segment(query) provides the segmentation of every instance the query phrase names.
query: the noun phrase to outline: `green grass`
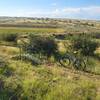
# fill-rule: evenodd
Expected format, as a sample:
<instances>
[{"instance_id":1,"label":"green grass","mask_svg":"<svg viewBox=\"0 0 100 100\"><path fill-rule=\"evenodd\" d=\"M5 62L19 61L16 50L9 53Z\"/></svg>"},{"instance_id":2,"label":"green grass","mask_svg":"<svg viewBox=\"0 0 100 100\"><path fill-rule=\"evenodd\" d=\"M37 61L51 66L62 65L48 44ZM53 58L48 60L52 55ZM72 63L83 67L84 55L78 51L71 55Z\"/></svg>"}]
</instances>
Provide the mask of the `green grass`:
<instances>
[{"instance_id":1,"label":"green grass","mask_svg":"<svg viewBox=\"0 0 100 100\"><path fill-rule=\"evenodd\" d=\"M52 66L47 64L35 66L28 62L22 61L18 61L9 59L7 66L3 67L5 66L0 67L0 100L100 100L100 76L97 76L93 74L87 74L87 73L69 69L59 66L55 63L53 62ZM0 33L1 35L5 33L5 34L14 33L22 34L31 33L39 33L39 34L43 33L48 35L48 33L63 33L64 31L63 29L57 28L56 29L52 28L20 28L14 27L16 28L10 27L8 28L0 27ZM9 46L5 46L5 45L13 43L14 42L0 41L2 44L2 46L0 46L0 54L9 57L16 54L19 54L19 49L16 47ZM90 71L100 74L100 63L98 59L93 57L90 57L89 59L88 66L87 66ZM61 40L58 45L61 47L58 49L65 53L65 49L63 44L61 43L66 42L67 42L67 45L70 45L70 41L73 39L70 37L68 39L63 41ZM98 54L98 51L96 51L96 54Z\"/></svg>"},{"instance_id":2,"label":"green grass","mask_svg":"<svg viewBox=\"0 0 100 100\"><path fill-rule=\"evenodd\" d=\"M2 73L0 73L0 83L2 80L2 85L0 85L3 88L0 88L0 100L7 100L11 99L15 100L15 98L18 100L76 100L99 100L99 90L98 90L100 87L100 80L96 80L96 76L95 78L90 78L89 75L87 76L80 74L76 74L66 70L66 69L55 66L53 66L49 67L45 65L39 66L33 66L29 63L22 62L18 61L11 61L9 65L5 69L4 74ZM8 71L10 71L10 74L7 74Z\"/></svg>"},{"instance_id":3,"label":"green grass","mask_svg":"<svg viewBox=\"0 0 100 100\"><path fill-rule=\"evenodd\" d=\"M46 34L51 33L63 33L65 31L63 29L59 28L24 28L10 27L6 28L8 27L0 27L0 33L9 33L7 34L12 33L20 33L18 34L23 33L48 33Z\"/></svg>"}]
</instances>

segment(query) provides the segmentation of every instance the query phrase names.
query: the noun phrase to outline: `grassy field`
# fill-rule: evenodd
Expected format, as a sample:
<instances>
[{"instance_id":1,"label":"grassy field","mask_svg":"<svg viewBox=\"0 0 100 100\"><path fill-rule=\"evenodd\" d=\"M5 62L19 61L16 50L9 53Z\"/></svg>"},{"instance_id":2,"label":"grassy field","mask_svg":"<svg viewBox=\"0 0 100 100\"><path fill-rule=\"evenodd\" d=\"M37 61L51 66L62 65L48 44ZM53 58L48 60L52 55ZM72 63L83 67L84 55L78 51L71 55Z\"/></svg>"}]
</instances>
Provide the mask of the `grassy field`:
<instances>
[{"instance_id":1,"label":"grassy field","mask_svg":"<svg viewBox=\"0 0 100 100\"><path fill-rule=\"evenodd\" d=\"M2 73L0 77L1 82L3 82L1 90L0 97L1 100L6 100L10 99L14 100L16 99L21 100L19 99L23 100L27 99L28 100L32 99L37 100L59 100L57 99L64 100L89 100L87 99L94 100L99 100L100 98L100 77L98 76L93 75L75 71L66 69L66 68L59 67L55 65L50 66L46 65L38 66L33 66L29 63L22 62L18 61L12 61L9 65L9 67L7 67L6 72ZM9 71L9 77L7 74Z\"/></svg>"},{"instance_id":2,"label":"grassy field","mask_svg":"<svg viewBox=\"0 0 100 100\"><path fill-rule=\"evenodd\" d=\"M11 24L11 22L15 22L16 24L23 23L23 21L27 23L32 22L30 23L35 23L39 22L40 24L45 22L46 23L51 23L53 20L52 25L56 22L60 25L62 25L61 28L30 28L20 27L22 28L16 27L0 27L0 100L100 100L100 46L99 27L98 29L99 22L95 21L87 21L67 20L55 20L57 19L42 20L38 19L36 20L24 18L19 19L7 18L6 20L2 19L3 20L0 19L1 22L4 23ZM84 51L89 50L88 54L83 56L81 50L79 50L79 54L76 55L85 60L88 58L88 61L86 62L87 68L86 66L86 71L78 69L75 69L75 67L73 64L67 65L67 67L62 66L56 59L54 54L48 58L47 59L48 55L47 53L46 56L44 51L51 53L52 49L52 42L55 47L54 48L57 46L58 51L61 55L65 55L66 51L69 52L73 54L73 53L77 52L75 48L71 48L75 42L82 44L80 43L82 42L83 47L80 49L85 49L84 48L85 45L87 49ZM33 59L32 60L36 61L38 60L33 60L39 56L43 59L39 60L43 63L39 64L36 64L25 58L22 59L22 55L28 53L28 52L31 54L29 55L34 55ZM37 48L36 50L37 53L35 55L33 52L29 51L27 52L27 49L32 50L34 50L33 46L34 43L38 43L34 46ZM84 33L85 35L86 41L80 42L76 41L78 37L80 39L84 38ZM88 55L91 51L92 50L87 48L92 48L93 50L93 55ZM95 43L99 44L98 45L95 50L94 48L96 45ZM78 25L76 29L75 28L75 22L77 26ZM84 27L80 33L82 26L83 28L82 24ZM85 32L85 29L89 31ZM36 46L40 46L38 49ZM81 68L81 65L77 66ZM87 25L86 21L87 22L88 22L88 27ZM41 48L42 44L44 46ZM91 29L95 29L96 30L91 30ZM46 43L45 47L43 44L45 44ZM29 45L31 48L28 48ZM93 44L91 47L91 43ZM79 31L74 31L77 30ZM80 34L75 34L78 33Z\"/></svg>"},{"instance_id":3,"label":"grassy field","mask_svg":"<svg viewBox=\"0 0 100 100\"><path fill-rule=\"evenodd\" d=\"M7 34L12 33L21 33L19 34L26 33L46 33L44 34L53 33L64 33L64 29L58 28L24 28L10 27L6 28L8 27L0 27L0 33L9 33Z\"/></svg>"}]
</instances>

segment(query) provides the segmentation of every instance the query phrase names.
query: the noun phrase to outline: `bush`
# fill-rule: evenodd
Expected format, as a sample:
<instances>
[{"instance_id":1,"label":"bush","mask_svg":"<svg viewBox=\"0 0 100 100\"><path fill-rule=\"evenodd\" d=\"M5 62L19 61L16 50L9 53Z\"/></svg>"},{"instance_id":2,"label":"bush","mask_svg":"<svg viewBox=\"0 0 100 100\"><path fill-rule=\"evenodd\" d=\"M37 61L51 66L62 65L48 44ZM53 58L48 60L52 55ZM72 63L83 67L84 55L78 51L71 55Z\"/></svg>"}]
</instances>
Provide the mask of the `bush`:
<instances>
[{"instance_id":1,"label":"bush","mask_svg":"<svg viewBox=\"0 0 100 100\"><path fill-rule=\"evenodd\" d=\"M30 41L30 42L26 47L26 51L33 54L36 53L42 55L40 54L47 56L47 58L48 58L55 53L57 49L57 45L53 38L48 37L38 36L30 35L30 39L29 37ZM25 48L24 49L25 51Z\"/></svg>"},{"instance_id":2,"label":"bush","mask_svg":"<svg viewBox=\"0 0 100 100\"><path fill-rule=\"evenodd\" d=\"M15 42L17 38L17 34L11 33L6 33L4 34L0 34L0 40L1 40L9 42Z\"/></svg>"},{"instance_id":3,"label":"bush","mask_svg":"<svg viewBox=\"0 0 100 100\"><path fill-rule=\"evenodd\" d=\"M100 39L100 33L95 33L94 36L94 38L99 39Z\"/></svg>"},{"instance_id":4,"label":"bush","mask_svg":"<svg viewBox=\"0 0 100 100\"><path fill-rule=\"evenodd\" d=\"M74 40L73 46L75 50L80 50L83 55L88 56L93 56L94 54L94 52L98 46L98 43L91 40L91 38L86 38L85 36L83 37L78 37L78 38Z\"/></svg>"}]
</instances>

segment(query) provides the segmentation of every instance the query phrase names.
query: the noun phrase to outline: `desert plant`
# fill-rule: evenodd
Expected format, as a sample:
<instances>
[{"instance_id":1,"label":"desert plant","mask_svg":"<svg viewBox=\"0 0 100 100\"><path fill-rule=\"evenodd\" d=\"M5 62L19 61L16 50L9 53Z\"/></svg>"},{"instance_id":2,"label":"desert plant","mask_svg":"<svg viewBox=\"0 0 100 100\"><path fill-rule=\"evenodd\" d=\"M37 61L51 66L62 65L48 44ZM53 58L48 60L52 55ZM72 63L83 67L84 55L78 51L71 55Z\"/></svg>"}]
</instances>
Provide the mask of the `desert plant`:
<instances>
[{"instance_id":1,"label":"desert plant","mask_svg":"<svg viewBox=\"0 0 100 100\"><path fill-rule=\"evenodd\" d=\"M33 55L27 54L22 54L21 56L17 55L13 56L12 59L19 60L28 61L32 63L33 65L37 65L42 63L41 62L40 59L39 59Z\"/></svg>"}]
</instances>

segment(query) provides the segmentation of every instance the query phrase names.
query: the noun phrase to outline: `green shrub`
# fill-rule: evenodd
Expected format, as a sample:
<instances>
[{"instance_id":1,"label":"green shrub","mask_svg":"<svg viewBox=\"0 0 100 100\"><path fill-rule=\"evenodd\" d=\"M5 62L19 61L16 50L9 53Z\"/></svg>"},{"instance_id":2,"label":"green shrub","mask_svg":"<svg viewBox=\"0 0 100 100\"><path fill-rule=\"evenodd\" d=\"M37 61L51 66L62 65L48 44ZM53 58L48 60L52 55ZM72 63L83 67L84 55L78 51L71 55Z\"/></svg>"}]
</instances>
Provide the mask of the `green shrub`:
<instances>
[{"instance_id":1,"label":"green shrub","mask_svg":"<svg viewBox=\"0 0 100 100\"><path fill-rule=\"evenodd\" d=\"M26 47L27 52L35 54L33 53L42 54L48 57L46 58L48 58L52 55L53 55L57 49L57 45L54 39L49 37L37 36L31 34L29 40L30 38L30 42Z\"/></svg>"},{"instance_id":2,"label":"green shrub","mask_svg":"<svg viewBox=\"0 0 100 100\"><path fill-rule=\"evenodd\" d=\"M15 42L17 38L17 35L19 34L11 33L3 33L5 34L0 34L0 40L10 42Z\"/></svg>"},{"instance_id":3,"label":"green shrub","mask_svg":"<svg viewBox=\"0 0 100 100\"><path fill-rule=\"evenodd\" d=\"M93 56L94 54L94 52L98 46L98 43L91 40L91 38L87 38L86 36L82 37L84 36L80 37L78 37L78 38L74 40L73 46L75 50L80 50L83 55L88 56Z\"/></svg>"}]
</instances>

